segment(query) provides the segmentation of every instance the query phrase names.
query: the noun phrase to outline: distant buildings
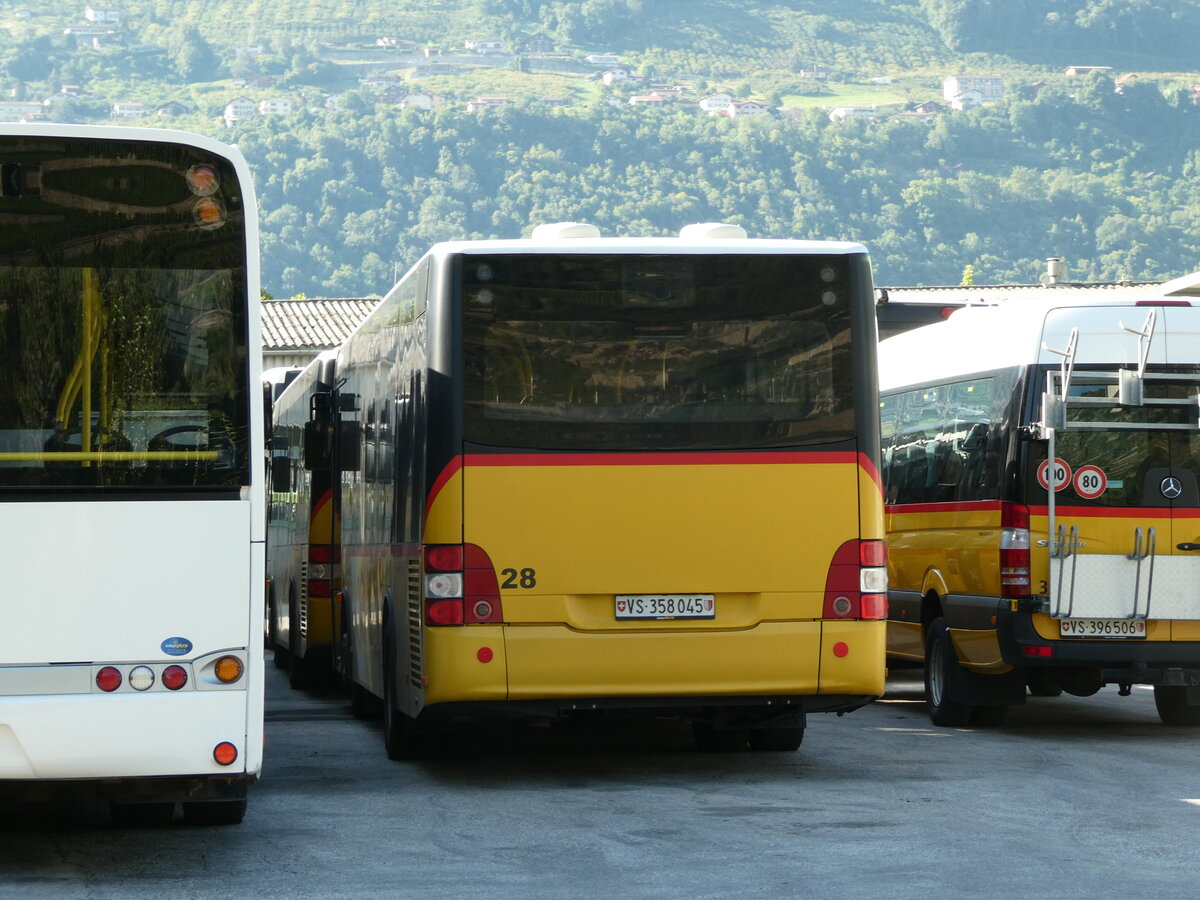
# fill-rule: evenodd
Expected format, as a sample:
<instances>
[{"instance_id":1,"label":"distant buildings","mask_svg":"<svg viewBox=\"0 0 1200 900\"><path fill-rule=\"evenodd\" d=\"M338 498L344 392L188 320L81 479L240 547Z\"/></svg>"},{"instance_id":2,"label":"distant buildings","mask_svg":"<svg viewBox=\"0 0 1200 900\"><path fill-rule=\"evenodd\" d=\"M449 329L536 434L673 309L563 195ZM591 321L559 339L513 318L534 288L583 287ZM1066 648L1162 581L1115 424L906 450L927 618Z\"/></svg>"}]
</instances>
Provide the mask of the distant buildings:
<instances>
[{"instance_id":1,"label":"distant buildings","mask_svg":"<svg viewBox=\"0 0 1200 900\"><path fill-rule=\"evenodd\" d=\"M1003 96L1003 79L997 76L985 76L951 75L943 80L943 96L952 108L960 110L976 107L986 102L999 101Z\"/></svg>"},{"instance_id":2,"label":"distant buildings","mask_svg":"<svg viewBox=\"0 0 1200 900\"><path fill-rule=\"evenodd\" d=\"M839 123L848 119L863 118L872 118L876 115L876 111L874 107L855 106L839 106L833 108L828 115L828 118L835 123Z\"/></svg>"},{"instance_id":3,"label":"distant buildings","mask_svg":"<svg viewBox=\"0 0 1200 900\"><path fill-rule=\"evenodd\" d=\"M257 114L257 104L251 99L244 97L237 97L226 105L222 117L229 128L236 122L254 118Z\"/></svg>"}]
</instances>

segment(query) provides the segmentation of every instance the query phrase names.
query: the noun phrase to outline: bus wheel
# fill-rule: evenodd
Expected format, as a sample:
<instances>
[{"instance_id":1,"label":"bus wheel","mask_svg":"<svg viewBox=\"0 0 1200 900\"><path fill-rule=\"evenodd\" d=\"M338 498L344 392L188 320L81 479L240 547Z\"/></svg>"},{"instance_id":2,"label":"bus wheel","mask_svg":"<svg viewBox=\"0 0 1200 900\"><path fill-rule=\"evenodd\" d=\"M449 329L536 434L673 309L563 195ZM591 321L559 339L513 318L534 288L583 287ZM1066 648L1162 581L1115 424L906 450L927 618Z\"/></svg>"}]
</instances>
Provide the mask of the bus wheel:
<instances>
[{"instance_id":1,"label":"bus wheel","mask_svg":"<svg viewBox=\"0 0 1200 900\"><path fill-rule=\"evenodd\" d=\"M395 678L395 640L385 621L384 688L382 719L384 743L388 758L394 760L421 758L431 755L435 736L426 729L419 729L415 720L401 712L397 707L394 684Z\"/></svg>"},{"instance_id":2,"label":"bus wheel","mask_svg":"<svg viewBox=\"0 0 1200 900\"><path fill-rule=\"evenodd\" d=\"M273 588L268 603L268 644L273 650L273 661L276 668L285 669L289 666L288 651L280 644L276 605Z\"/></svg>"},{"instance_id":3,"label":"bus wheel","mask_svg":"<svg viewBox=\"0 0 1200 900\"><path fill-rule=\"evenodd\" d=\"M704 752L738 752L746 750L750 737L750 731L746 729L717 729L712 723L695 721L692 724L694 741L698 749Z\"/></svg>"},{"instance_id":4,"label":"bus wheel","mask_svg":"<svg viewBox=\"0 0 1200 900\"><path fill-rule=\"evenodd\" d=\"M751 728L749 734L750 749L757 751L772 751L789 752L797 750L800 746L804 736L806 721L805 713L801 711L789 715L782 727L766 728Z\"/></svg>"},{"instance_id":5,"label":"bus wheel","mask_svg":"<svg viewBox=\"0 0 1200 900\"><path fill-rule=\"evenodd\" d=\"M316 687L319 682L319 669L311 657L311 647L309 655L300 656L296 651L300 633L298 607L294 596L289 603L289 641L291 645L288 655L288 673L289 683L292 688L298 690L304 690Z\"/></svg>"},{"instance_id":6,"label":"bus wheel","mask_svg":"<svg viewBox=\"0 0 1200 900\"><path fill-rule=\"evenodd\" d=\"M174 814L175 802L138 802L128 803L113 801L110 806L110 813L113 824L120 827L159 827L171 824Z\"/></svg>"},{"instance_id":7,"label":"bus wheel","mask_svg":"<svg viewBox=\"0 0 1200 900\"><path fill-rule=\"evenodd\" d=\"M970 705L951 700L949 696L951 680L958 674L959 666L944 618L937 618L932 621L926 634L925 645L925 691L929 716L933 724L944 727L961 727L969 724L971 709Z\"/></svg>"},{"instance_id":8,"label":"bus wheel","mask_svg":"<svg viewBox=\"0 0 1200 900\"><path fill-rule=\"evenodd\" d=\"M1162 724L1173 726L1200 726L1200 704L1191 700L1188 686L1170 685L1154 685L1155 704ZM1193 696L1200 695L1200 691L1192 690Z\"/></svg>"},{"instance_id":9,"label":"bus wheel","mask_svg":"<svg viewBox=\"0 0 1200 900\"><path fill-rule=\"evenodd\" d=\"M1050 678L1043 672L1035 670L1029 672L1027 676L1027 687L1030 695L1036 697L1057 697L1063 693L1063 688L1057 682Z\"/></svg>"},{"instance_id":10,"label":"bus wheel","mask_svg":"<svg viewBox=\"0 0 1200 900\"><path fill-rule=\"evenodd\" d=\"M970 707L968 722L971 726L986 727L994 727L1003 725L1008 711L1008 705L979 705Z\"/></svg>"},{"instance_id":11,"label":"bus wheel","mask_svg":"<svg viewBox=\"0 0 1200 900\"><path fill-rule=\"evenodd\" d=\"M351 680L349 688L349 704L352 715L357 719L379 718L379 700L367 690Z\"/></svg>"},{"instance_id":12,"label":"bus wheel","mask_svg":"<svg viewBox=\"0 0 1200 900\"><path fill-rule=\"evenodd\" d=\"M233 798L213 801L182 802L182 808L185 824L192 826L220 826L241 824L247 810L246 785L240 785L241 789Z\"/></svg>"}]
</instances>

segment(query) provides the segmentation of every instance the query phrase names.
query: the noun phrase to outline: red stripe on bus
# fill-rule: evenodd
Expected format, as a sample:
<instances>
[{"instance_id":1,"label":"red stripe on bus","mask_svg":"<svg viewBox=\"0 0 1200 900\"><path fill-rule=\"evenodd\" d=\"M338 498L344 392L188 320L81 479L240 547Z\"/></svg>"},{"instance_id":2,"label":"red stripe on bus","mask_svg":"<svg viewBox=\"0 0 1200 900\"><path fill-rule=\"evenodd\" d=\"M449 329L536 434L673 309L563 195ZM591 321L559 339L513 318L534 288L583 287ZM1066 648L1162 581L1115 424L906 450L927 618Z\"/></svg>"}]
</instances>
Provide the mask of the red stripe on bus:
<instances>
[{"instance_id":1,"label":"red stripe on bus","mask_svg":"<svg viewBox=\"0 0 1200 900\"><path fill-rule=\"evenodd\" d=\"M331 502L332 498L332 489L329 489L322 493L313 505L311 513L310 520L315 520L317 516L321 513L325 506Z\"/></svg>"},{"instance_id":2,"label":"red stripe on bus","mask_svg":"<svg viewBox=\"0 0 1200 900\"><path fill-rule=\"evenodd\" d=\"M428 494L425 511L426 518L437 497L447 484L459 471L463 466L463 457L459 455L452 458L439 474L430 488Z\"/></svg>"},{"instance_id":3,"label":"red stripe on bus","mask_svg":"<svg viewBox=\"0 0 1200 900\"><path fill-rule=\"evenodd\" d=\"M1143 517L1166 518L1200 518L1200 509L1194 508L1172 509L1168 507L1087 507L1063 505L1056 505L1056 516L1064 515L1101 518L1130 518ZM1048 516L1048 505L1029 507L1031 515Z\"/></svg>"},{"instance_id":4,"label":"red stripe on bus","mask_svg":"<svg viewBox=\"0 0 1200 900\"><path fill-rule=\"evenodd\" d=\"M934 503L891 504L886 506L886 512L892 514L987 511L998 511L1002 508L999 500L981 500L979 501L969 501Z\"/></svg>"},{"instance_id":5,"label":"red stripe on bus","mask_svg":"<svg viewBox=\"0 0 1200 900\"><path fill-rule=\"evenodd\" d=\"M788 464L803 463L814 464L855 462L859 455L853 451L741 451L735 452L593 453L494 454L470 454L465 457L465 464L469 466L611 466L629 465L640 466Z\"/></svg>"}]
</instances>

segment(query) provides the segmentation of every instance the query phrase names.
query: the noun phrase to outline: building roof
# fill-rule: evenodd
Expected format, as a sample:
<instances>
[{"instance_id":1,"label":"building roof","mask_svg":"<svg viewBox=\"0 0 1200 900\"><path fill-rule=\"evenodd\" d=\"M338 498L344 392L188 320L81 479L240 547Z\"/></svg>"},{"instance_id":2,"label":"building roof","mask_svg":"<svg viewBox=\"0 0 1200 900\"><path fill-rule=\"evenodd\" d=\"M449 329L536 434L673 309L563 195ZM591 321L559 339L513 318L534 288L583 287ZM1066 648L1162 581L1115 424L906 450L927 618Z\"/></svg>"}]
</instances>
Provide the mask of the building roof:
<instances>
[{"instance_id":1,"label":"building roof","mask_svg":"<svg viewBox=\"0 0 1200 900\"><path fill-rule=\"evenodd\" d=\"M1040 301L1053 297L1062 302L1076 302L1080 300L1103 299L1110 296L1133 297L1137 299L1155 299L1169 294L1160 282L1095 282L1083 283L1061 282L1051 286L1040 284L991 284L958 286L877 287L880 301L891 302L945 304L991 304L1003 301L1018 300Z\"/></svg>"},{"instance_id":2,"label":"building roof","mask_svg":"<svg viewBox=\"0 0 1200 900\"><path fill-rule=\"evenodd\" d=\"M336 298L332 299L285 299L265 300L262 304L262 338L264 351L318 351L340 345L379 303L379 299Z\"/></svg>"}]
</instances>

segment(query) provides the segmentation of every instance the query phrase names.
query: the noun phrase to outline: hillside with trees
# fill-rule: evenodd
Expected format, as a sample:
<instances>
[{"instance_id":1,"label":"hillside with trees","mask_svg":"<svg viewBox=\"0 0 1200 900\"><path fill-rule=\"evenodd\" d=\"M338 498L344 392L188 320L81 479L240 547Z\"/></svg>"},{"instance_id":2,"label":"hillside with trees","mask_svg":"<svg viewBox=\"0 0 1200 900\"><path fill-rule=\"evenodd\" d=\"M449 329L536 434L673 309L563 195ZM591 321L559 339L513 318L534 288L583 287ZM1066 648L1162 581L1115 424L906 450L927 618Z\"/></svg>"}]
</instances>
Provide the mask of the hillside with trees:
<instances>
[{"instance_id":1,"label":"hillside with trees","mask_svg":"<svg viewBox=\"0 0 1200 900\"><path fill-rule=\"evenodd\" d=\"M0 0L0 67L10 99L0 105L0 116L148 125L204 132L239 145L254 168L262 214L264 287L275 296L361 296L381 292L435 240L520 236L542 221L589 220L609 235L670 234L689 222L717 220L741 223L752 236L851 239L868 244L881 285L957 283L969 265L977 282L1035 282L1045 256L1065 256L1071 280L1162 280L1200 269L1200 80L1187 45L1200 31L1200 0L810 0L785 4L742 0L330 0L123 0L102 6L61 2L34 6ZM999 96L944 96L944 78L989 78Z\"/></svg>"}]
</instances>

